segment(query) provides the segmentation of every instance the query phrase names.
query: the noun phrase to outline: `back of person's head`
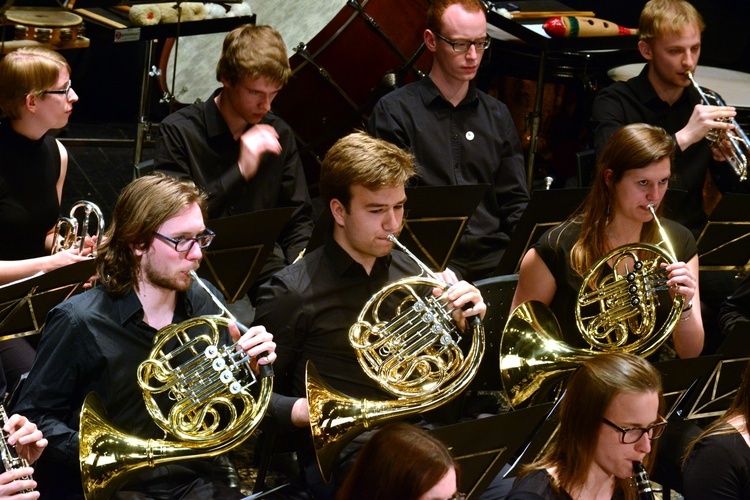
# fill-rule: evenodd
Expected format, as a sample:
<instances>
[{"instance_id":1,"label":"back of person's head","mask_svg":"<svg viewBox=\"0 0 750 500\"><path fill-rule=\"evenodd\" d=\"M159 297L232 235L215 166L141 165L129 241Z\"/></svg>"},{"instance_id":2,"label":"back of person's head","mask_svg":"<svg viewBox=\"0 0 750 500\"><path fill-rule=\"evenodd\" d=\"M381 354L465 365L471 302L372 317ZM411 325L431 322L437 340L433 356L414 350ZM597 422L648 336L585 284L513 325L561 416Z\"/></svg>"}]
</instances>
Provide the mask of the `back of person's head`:
<instances>
[{"instance_id":1,"label":"back of person's head","mask_svg":"<svg viewBox=\"0 0 750 500\"><path fill-rule=\"evenodd\" d=\"M690 26L696 27L701 33L705 27L703 19L694 6L684 0L650 0L643 8L639 22L639 34L641 40L647 41L667 35L680 34Z\"/></svg>"},{"instance_id":2,"label":"back of person's head","mask_svg":"<svg viewBox=\"0 0 750 500\"><path fill-rule=\"evenodd\" d=\"M121 193L113 211L112 220L107 229L97 256L97 270L100 278L110 294L117 296L121 296L136 286L139 269L139 263L133 250L136 246L147 250L154 241L154 234L164 222L178 214L193 203L197 203L205 218L207 197L191 180L174 178L158 173L134 180L126 186Z\"/></svg>"},{"instance_id":3,"label":"back of person's head","mask_svg":"<svg viewBox=\"0 0 750 500\"><path fill-rule=\"evenodd\" d=\"M323 160L320 173L320 194L326 204L337 198L347 209L351 198L351 186L358 185L373 190L403 186L416 174L416 168L412 154L384 140L373 137L363 132L358 131L339 139L329 150Z\"/></svg>"},{"instance_id":4,"label":"back of person's head","mask_svg":"<svg viewBox=\"0 0 750 500\"><path fill-rule=\"evenodd\" d=\"M41 95L41 93L53 87L59 78L61 68L66 68L70 73L70 67L65 59L57 52L42 47L23 47L7 54L0 61L0 109L4 115L13 120L20 118L20 113L25 104L26 95L31 94Z\"/></svg>"},{"instance_id":5,"label":"back of person's head","mask_svg":"<svg viewBox=\"0 0 750 500\"><path fill-rule=\"evenodd\" d=\"M636 123L623 126L614 133L608 141L597 163L596 171L591 190L578 213L584 218L579 239L573 248L570 256L572 268L582 275L592 267L606 252L605 229L610 220L608 216L614 203L612 199L615 186L623 177L627 171L646 167L665 158L669 158L671 167L676 147L673 139L664 129L643 123ZM658 234L654 222L644 224L640 241L652 243ZM657 209L657 214L663 213L663 202ZM609 185L607 181L607 171L612 171Z\"/></svg>"},{"instance_id":6,"label":"back of person's head","mask_svg":"<svg viewBox=\"0 0 750 500\"><path fill-rule=\"evenodd\" d=\"M385 426L373 436L361 450L353 467L337 495L337 500L380 500L384 499L397 500L417 500L434 486L452 469L456 470L458 483L458 466L445 445L421 429L405 423L393 423Z\"/></svg>"},{"instance_id":7,"label":"back of person's head","mask_svg":"<svg viewBox=\"0 0 750 500\"><path fill-rule=\"evenodd\" d=\"M478 12L476 11L486 12L485 8L481 1L477 0L434 0L431 4L428 10L426 23L428 29L434 32L440 32L442 25L442 18L446 10L449 7L453 5L460 5L468 12Z\"/></svg>"},{"instance_id":8,"label":"back of person's head","mask_svg":"<svg viewBox=\"0 0 750 500\"><path fill-rule=\"evenodd\" d=\"M596 450L599 432L605 412L615 397L621 393L658 393L660 401L660 412L663 405L663 395L660 372L646 360L633 354L619 353L593 355L579 367L568 382L560 411L560 427L555 441L539 462L531 465L529 469L556 467L558 475L559 485L568 488L582 485L586 478ZM651 460L648 456L646 463Z\"/></svg>"},{"instance_id":9,"label":"back of person's head","mask_svg":"<svg viewBox=\"0 0 750 500\"><path fill-rule=\"evenodd\" d=\"M218 81L226 80L230 85L235 85L248 78L253 79L263 78L272 84L282 86L286 84L291 73L286 47L280 34L272 27L263 25L257 26L248 24L236 28L227 35L224 41L221 56L217 64L216 73Z\"/></svg>"}]
</instances>

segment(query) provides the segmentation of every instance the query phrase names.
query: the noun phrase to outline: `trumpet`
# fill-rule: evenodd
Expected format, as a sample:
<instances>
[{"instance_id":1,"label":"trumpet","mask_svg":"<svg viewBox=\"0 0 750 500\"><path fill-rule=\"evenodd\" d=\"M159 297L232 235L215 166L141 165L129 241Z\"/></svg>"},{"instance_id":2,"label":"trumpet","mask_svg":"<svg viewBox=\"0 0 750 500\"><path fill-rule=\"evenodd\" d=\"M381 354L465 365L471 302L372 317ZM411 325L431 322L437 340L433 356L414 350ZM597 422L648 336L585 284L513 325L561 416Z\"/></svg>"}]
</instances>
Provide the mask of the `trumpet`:
<instances>
[{"instance_id":1,"label":"trumpet","mask_svg":"<svg viewBox=\"0 0 750 500\"><path fill-rule=\"evenodd\" d=\"M658 245L643 243L628 244L614 249L601 258L585 275L577 297L575 313L578 331L590 348L571 347L562 341L562 333L557 319L549 308L541 302L531 301L521 304L511 313L503 332L500 348L500 369L504 391L511 406L515 408L538 399L553 396L556 384L591 356L609 352L625 352L645 357L654 353L669 337L677 325L684 306L685 297L679 293L670 299L671 310L663 322L657 322L656 306L668 297L667 274L661 266L663 262L670 264L677 262L677 258L665 231L656 215L654 206L649 207L662 239ZM621 274L619 269L622 264L626 271ZM609 261L615 262L610 269Z\"/></svg>"},{"instance_id":2,"label":"trumpet","mask_svg":"<svg viewBox=\"0 0 750 500\"><path fill-rule=\"evenodd\" d=\"M717 128L710 130L706 137L712 145L718 147L741 182L747 180L748 160L750 156L750 141L736 120L731 117L717 119L717 121L733 125L733 129L726 130ZM688 71L685 74L698 92L703 103L710 106L726 106L725 102L716 92L698 85L692 72Z\"/></svg>"},{"instance_id":3,"label":"trumpet","mask_svg":"<svg viewBox=\"0 0 750 500\"><path fill-rule=\"evenodd\" d=\"M89 234L92 217L94 221L94 232L91 236L96 236L96 241L94 251L91 256L95 256L102 236L104 232L105 221L101 211L97 205L90 201L82 200L75 203L71 209L68 217L60 217L56 224L53 239L52 254L65 250L68 250L77 247L79 254L82 254L85 246L85 239Z\"/></svg>"},{"instance_id":4,"label":"trumpet","mask_svg":"<svg viewBox=\"0 0 750 500\"><path fill-rule=\"evenodd\" d=\"M0 441L0 456L5 469L5 471L27 467L29 466L28 462L24 459L19 457L16 453L14 448L10 446L7 441L7 437L4 432L2 438ZM0 405L0 428L4 427L8 419L7 413L2 405ZM29 480L33 479L32 476L25 476L20 478L20 480ZM18 493L25 493L35 491L32 489L24 489Z\"/></svg>"},{"instance_id":5,"label":"trumpet","mask_svg":"<svg viewBox=\"0 0 750 500\"><path fill-rule=\"evenodd\" d=\"M421 262L393 236L388 238L419 265L425 275L404 278L388 285L372 296L349 331L349 341L356 353L360 365L365 373L396 399L377 401L349 397L326 384L309 360L306 369L306 388L311 430L318 464L323 478L328 481L336 457L350 441L365 430L389 421L433 409L451 400L467 387L477 372L485 348L484 329L478 317L469 322L472 335L472 345L465 354L458 345L461 337L451 314L440 297L422 297L417 290L439 288L446 290L449 286Z\"/></svg>"}]
</instances>

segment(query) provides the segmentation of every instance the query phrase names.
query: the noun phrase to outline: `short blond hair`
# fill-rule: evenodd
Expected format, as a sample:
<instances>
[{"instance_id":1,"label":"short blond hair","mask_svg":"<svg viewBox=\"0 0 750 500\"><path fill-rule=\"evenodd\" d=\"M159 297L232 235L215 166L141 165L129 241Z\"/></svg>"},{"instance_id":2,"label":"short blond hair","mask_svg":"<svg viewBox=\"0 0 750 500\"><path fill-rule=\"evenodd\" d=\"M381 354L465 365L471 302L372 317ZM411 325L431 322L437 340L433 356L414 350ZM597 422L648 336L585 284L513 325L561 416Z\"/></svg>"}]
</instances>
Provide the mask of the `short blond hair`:
<instances>
[{"instance_id":1,"label":"short blond hair","mask_svg":"<svg viewBox=\"0 0 750 500\"><path fill-rule=\"evenodd\" d=\"M359 185L371 190L404 186L416 173L414 155L384 140L373 137L364 132L357 131L338 140L330 149L322 162L320 176L320 191L322 199L327 203L336 198L348 209L351 196L351 186Z\"/></svg>"},{"instance_id":2,"label":"short blond hair","mask_svg":"<svg viewBox=\"0 0 750 500\"><path fill-rule=\"evenodd\" d=\"M705 24L699 12L688 2L684 0L650 0L643 8L639 22L639 32L641 40L648 41L665 35L681 33L690 26L696 26L701 33L705 28Z\"/></svg>"},{"instance_id":3,"label":"short blond hair","mask_svg":"<svg viewBox=\"0 0 750 500\"><path fill-rule=\"evenodd\" d=\"M21 111L25 104L25 99L28 94L34 94L38 95L54 86L59 77L61 68L66 68L70 74L70 67L66 60L58 53L48 49L39 47L22 47L8 54L0 62L0 111L11 120L19 119Z\"/></svg>"},{"instance_id":4,"label":"short blond hair","mask_svg":"<svg viewBox=\"0 0 750 500\"><path fill-rule=\"evenodd\" d=\"M281 86L285 85L291 73L286 47L280 34L270 26L258 26L246 24L236 28L227 35L224 41L221 57L217 64L216 74L218 81L226 80L229 84L234 85L248 78L257 79L262 77L274 84Z\"/></svg>"}]
</instances>

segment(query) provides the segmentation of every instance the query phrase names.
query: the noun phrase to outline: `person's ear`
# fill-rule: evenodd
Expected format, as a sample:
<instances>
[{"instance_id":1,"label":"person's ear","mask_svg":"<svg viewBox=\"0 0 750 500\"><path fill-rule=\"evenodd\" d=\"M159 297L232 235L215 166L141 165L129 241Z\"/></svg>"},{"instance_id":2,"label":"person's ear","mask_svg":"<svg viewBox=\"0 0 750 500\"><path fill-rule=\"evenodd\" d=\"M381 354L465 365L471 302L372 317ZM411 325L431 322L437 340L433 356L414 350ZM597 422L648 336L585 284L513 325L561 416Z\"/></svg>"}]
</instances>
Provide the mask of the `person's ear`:
<instances>
[{"instance_id":1,"label":"person's ear","mask_svg":"<svg viewBox=\"0 0 750 500\"><path fill-rule=\"evenodd\" d=\"M605 169L603 177L604 177L604 181L607 187L611 189L613 188L613 179L614 173L612 169Z\"/></svg>"},{"instance_id":2,"label":"person's ear","mask_svg":"<svg viewBox=\"0 0 750 500\"><path fill-rule=\"evenodd\" d=\"M329 206L336 225L343 227L345 225L345 221L346 207L338 199L334 198L330 202Z\"/></svg>"},{"instance_id":3,"label":"person's ear","mask_svg":"<svg viewBox=\"0 0 750 500\"><path fill-rule=\"evenodd\" d=\"M33 113L36 111L36 107L38 102L38 97L35 93L30 93L25 96L24 107L28 110Z\"/></svg>"},{"instance_id":4,"label":"person's ear","mask_svg":"<svg viewBox=\"0 0 750 500\"><path fill-rule=\"evenodd\" d=\"M641 39L638 43L638 49L642 57L648 61L652 60L653 56L651 47L649 43Z\"/></svg>"},{"instance_id":5,"label":"person's ear","mask_svg":"<svg viewBox=\"0 0 750 500\"><path fill-rule=\"evenodd\" d=\"M437 40L435 35L430 29L426 29L423 36L425 45L430 52L435 52L436 50Z\"/></svg>"}]
</instances>

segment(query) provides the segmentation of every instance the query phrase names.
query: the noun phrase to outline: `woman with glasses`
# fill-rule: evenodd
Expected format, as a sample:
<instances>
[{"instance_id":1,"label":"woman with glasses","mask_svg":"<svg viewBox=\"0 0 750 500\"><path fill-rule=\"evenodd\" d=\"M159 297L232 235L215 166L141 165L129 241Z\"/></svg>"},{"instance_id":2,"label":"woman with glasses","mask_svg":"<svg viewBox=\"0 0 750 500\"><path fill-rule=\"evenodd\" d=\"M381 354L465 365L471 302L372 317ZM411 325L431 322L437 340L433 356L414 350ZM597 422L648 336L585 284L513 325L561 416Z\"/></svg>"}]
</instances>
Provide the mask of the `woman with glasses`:
<instances>
[{"instance_id":1,"label":"woman with glasses","mask_svg":"<svg viewBox=\"0 0 750 500\"><path fill-rule=\"evenodd\" d=\"M750 421L750 362L744 372L742 382L734 399L727 411L713 423L688 447L683 471L683 495L686 500L727 499L750 498L750 433L747 426Z\"/></svg>"},{"instance_id":2,"label":"woman with glasses","mask_svg":"<svg viewBox=\"0 0 750 500\"><path fill-rule=\"evenodd\" d=\"M576 314L584 278L610 252L625 245L644 244L659 245L666 254L674 254L676 262L669 265L661 264L664 272L662 276L659 269L634 275L635 261L621 253L599 266L600 273L587 281L603 291L606 277L613 283L614 265L621 284L630 275L635 285L619 287L627 302L613 292L601 292L607 300L616 304L603 310L600 305L604 300L594 299L588 309L581 307L581 318L590 316L592 320L585 324L591 339L595 333L619 326L629 335L623 343L633 342L635 328L641 328L655 337L660 328L667 328L669 315L677 312L672 305L677 294L684 296L684 304L678 318L671 316L675 329L663 333L671 336L676 353L680 358L695 357L701 353L704 338L698 284L699 261L694 237L684 226L662 217L664 197L673 174L672 161L675 154L675 141L661 128L639 123L622 127L613 134L599 159L592 187L580 208L564 222L544 233L525 255L521 263L518 282L511 308L515 308L527 301L539 301L550 307L560 324L564 342L575 347L589 348L591 340L585 340L579 331L579 319ZM619 338L608 332L596 339L611 348ZM654 260L654 253L638 251L644 260ZM665 240L654 213L667 236ZM597 331L595 320L603 322ZM648 303L652 300L653 307L640 307Z\"/></svg>"},{"instance_id":3,"label":"woman with glasses","mask_svg":"<svg viewBox=\"0 0 750 500\"><path fill-rule=\"evenodd\" d=\"M653 453L653 441L663 433L667 422L660 416L664 405L660 373L646 360L631 354L614 353L597 355L583 363L569 380L561 405L559 429L555 440L540 459L524 468L507 497L509 500L535 498L555 499L576 498L639 498L635 489L631 484L634 463L641 463L650 471Z\"/></svg>"},{"instance_id":4,"label":"woman with glasses","mask_svg":"<svg viewBox=\"0 0 750 500\"><path fill-rule=\"evenodd\" d=\"M445 445L421 429L412 425L400 422L387 425L373 435L360 452L352 469L337 494L337 500L374 500L387 499L410 500L461 500L465 496L457 491L459 468Z\"/></svg>"},{"instance_id":5,"label":"woman with glasses","mask_svg":"<svg viewBox=\"0 0 750 500\"><path fill-rule=\"evenodd\" d=\"M0 285L43 272L47 272L83 259L75 250L50 255L55 225L60 213L60 205L68 161L67 151L48 131L64 127L78 98L70 83L70 66L60 54L43 48L30 47L11 52L0 61L0 206L0 226L3 236L0 240ZM22 374L29 371L35 352L27 340L15 339L0 342L0 356L7 379L7 389L13 389ZM5 382L0 380L0 399L5 393Z\"/></svg>"}]
</instances>

